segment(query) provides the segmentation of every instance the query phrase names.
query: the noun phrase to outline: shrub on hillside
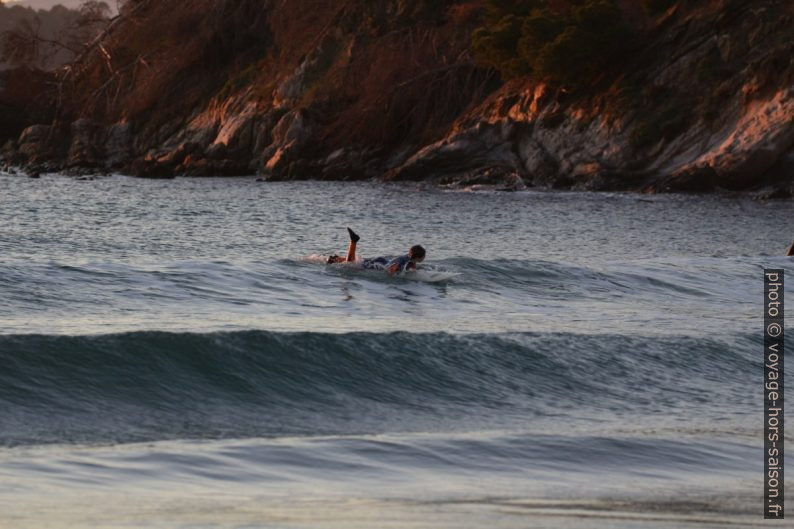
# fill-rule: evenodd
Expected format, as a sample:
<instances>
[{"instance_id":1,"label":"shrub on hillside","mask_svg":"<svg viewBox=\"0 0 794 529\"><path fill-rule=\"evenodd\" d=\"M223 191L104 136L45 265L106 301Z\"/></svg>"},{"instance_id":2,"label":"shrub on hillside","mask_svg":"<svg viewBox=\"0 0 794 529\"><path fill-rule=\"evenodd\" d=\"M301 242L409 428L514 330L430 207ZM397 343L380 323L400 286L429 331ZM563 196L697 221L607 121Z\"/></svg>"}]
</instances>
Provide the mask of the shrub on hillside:
<instances>
[{"instance_id":1,"label":"shrub on hillside","mask_svg":"<svg viewBox=\"0 0 794 529\"><path fill-rule=\"evenodd\" d=\"M632 35L615 0L584 0L564 2L553 2L542 0L526 0L518 2L509 2L502 0L488 0L485 24L473 33L472 48L476 58L481 65L497 68L505 79L528 74L537 78L573 87L579 86L592 80L613 61L622 55L631 42Z\"/></svg>"},{"instance_id":2,"label":"shrub on hillside","mask_svg":"<svg viewBox=\"0 0 794 529\"><path fill-rule=\"evenodd\" d=\"M642 0L641 2L646 12L652 15L659 13L668 9L674 4L675 4L677 0Z\"/></svg>"}]
</instances>

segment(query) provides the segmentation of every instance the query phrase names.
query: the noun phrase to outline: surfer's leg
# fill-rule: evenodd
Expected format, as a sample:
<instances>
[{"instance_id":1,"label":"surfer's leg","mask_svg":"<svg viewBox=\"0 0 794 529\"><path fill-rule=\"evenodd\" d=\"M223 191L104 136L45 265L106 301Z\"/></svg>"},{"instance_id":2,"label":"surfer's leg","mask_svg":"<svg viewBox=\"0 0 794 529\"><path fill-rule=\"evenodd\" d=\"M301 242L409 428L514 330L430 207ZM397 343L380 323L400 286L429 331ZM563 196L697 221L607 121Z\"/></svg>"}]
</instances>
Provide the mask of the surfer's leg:
<instances>
[{"instance_id":1,"label":"surfer's leg","mask_svg":"<svg viewBox=\"0 0 794 529\"><path fill-rule=\"evenodd\" d=\"M347 262L354 262L356 259L356 250L357 242L351 240L348 249L346 259Z\"/></svg>"},{"instance_id":2,"label":"surfer's leg","mask_svg":"<svg viewBox=\"0 0 794 529\"><path fill-rule=\"evenodd\" d=\"M792 243L789 247L786 254L788 256L794 256L794 242L792 242Z\"/></svg>"},{"instance_id":3,"label":"surfer's leg","mask_svg":"<svg viewBox=\"0 0 794 529\"><path fill-rule=\"evenodd\" d=\"M349 233L350 237L350 241L346 257L346 261L350 262L354 262L356 259L356 249L357 243L360 239L360 237L348 227L347 229Z\"/></svg>"}]
</instances>

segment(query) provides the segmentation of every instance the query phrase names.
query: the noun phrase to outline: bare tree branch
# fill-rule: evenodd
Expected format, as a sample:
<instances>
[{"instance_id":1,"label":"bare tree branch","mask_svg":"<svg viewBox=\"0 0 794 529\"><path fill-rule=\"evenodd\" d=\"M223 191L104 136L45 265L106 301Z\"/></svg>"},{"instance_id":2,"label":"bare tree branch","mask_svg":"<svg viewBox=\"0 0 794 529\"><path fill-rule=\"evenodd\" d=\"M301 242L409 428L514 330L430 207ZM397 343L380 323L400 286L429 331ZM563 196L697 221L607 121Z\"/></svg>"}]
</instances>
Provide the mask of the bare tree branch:
<instances>
[{"instance_id":1,"label":"bare tree branch","mask_svg":"<svg viewBox=\"0 0 794 529\"><path fill-rule=\"evenodd\" d=\"M0 57L4 61L18 65L35 63L39 57L41 41L40 34L40 21L37 17L32 20L26 19L22 19L14 29L3 32L0 36Z\"/></svg>"}]
</instances>

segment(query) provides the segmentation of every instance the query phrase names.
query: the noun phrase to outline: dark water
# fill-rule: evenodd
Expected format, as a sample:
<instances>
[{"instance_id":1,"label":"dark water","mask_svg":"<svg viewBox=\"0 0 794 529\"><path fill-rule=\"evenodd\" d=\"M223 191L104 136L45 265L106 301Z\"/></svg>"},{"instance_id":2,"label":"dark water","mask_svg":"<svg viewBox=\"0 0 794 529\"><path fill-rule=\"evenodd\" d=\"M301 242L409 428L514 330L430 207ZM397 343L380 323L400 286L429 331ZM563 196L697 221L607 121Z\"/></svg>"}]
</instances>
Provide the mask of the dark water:
<instances>
[{"instance_id":1,"label":"dark water","mask_svg":"<svg viewBox=\"0 0 794 529\"><path fill-rule=\"evenodd\" d=\"M659 416L675 421L670 411L694 415L711 404L720 403L701 426L720 431L722 421L732 422L733 434L754 435L754 381L744 374L756 368L753 334L730 339L526 333L457 335L444 333L274 333L263 331L243 331L230 333L192 334L145 332L95 336L0 336L0 361L5 367L0 378L0 396L7 405L3 408L3 443L12 446L45 443L120 443L171 439L242 438L308 435L348 435L408 431L424 432L515 428L530 422L536 430L564 432L573 421L611 422L618 427L622 419L633 418L658 426Z\"/></svg>"},{"instance_id":2,"label":"dark water","mask_svg":"<svg viewBox=\"0 0 794 529\"><path fill-rule=\"evenodd\" d=\"M84 182L51 175L36 181L0 176L0 513L0 527L48 526L59 527L679 527L760 525L762 269L794 267L781 254L794 235L794 202L761 203L732 197L644 197L620 194L530 193L446 193L402 187L305 183L259 185L241 178L150 182L117 177ZM429 250L420 274L396 279L347 267L325 267L309 255L344 252L347 224L361 232L360 252L366 256L398 253L419 241Z\"/></svg>"}]
</instances>

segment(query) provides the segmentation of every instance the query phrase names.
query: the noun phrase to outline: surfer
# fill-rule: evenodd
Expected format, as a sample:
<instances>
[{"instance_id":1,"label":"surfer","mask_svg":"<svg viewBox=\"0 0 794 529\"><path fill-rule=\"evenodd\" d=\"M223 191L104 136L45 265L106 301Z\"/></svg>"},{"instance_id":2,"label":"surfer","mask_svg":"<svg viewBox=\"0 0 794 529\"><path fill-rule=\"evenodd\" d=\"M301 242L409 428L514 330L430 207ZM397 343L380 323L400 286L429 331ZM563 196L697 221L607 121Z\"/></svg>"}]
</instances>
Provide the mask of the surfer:
<instances>
[{"instance_id":1,"label":"surfer","mask_svg":"<svg viewBox=\"0 0 794 529\"><path fill-rule=\"evenodd\" d=\"M788 249L786 253L786 256L794 256L794 242L792 242Z\"/></svg>"},{"instance_id":2,"label":"surfer","mask_svg":"<svg viewBox=\"0 0 794 529\"><path fill-rule=\"evenodd\" d=\"M411 270L416 270L418 264L424 260L426 253L424 248L420 245L415 245L410 248L407 254L393 258L382 257L366 258L361 261L361 266L366 269L385 270L388 274L393 275ZM353 230L348 227L347 230L350 237L350 241L347 252L345 257L334 255L329 256L327 260L327 264L333 264L356 261L356 247L360 237Z\"/></svg>"}]
</instances>

